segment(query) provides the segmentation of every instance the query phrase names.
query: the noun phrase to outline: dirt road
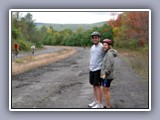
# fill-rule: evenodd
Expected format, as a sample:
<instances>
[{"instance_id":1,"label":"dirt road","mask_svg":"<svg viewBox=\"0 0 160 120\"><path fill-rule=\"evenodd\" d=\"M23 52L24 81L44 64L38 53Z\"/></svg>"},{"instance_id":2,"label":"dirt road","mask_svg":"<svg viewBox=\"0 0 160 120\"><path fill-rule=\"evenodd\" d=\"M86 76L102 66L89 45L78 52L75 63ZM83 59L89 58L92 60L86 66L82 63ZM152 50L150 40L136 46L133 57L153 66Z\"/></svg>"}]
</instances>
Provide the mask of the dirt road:
<instances>
[{"instance_id":1,"label":"dirt road","mask_svg":"<svg viewBox=\"0 0 160 120\"><path fill-rule=\"evenodd\" d=\"M80 48L76 47L76 53L70 57L55 63L50 64L42 67L38 69L34 70L21 74L13 76L12 77L12 108L88 108L88 104L93 100L92 86L89 83L89 67L88 69L89 63L89 48L83 49L85 48ZM112 82L111 87L111 108L121 109L122 108L132 109L137 108L146 109L149 107L148 104L149 97L148 92L149 94L148 87L148 80L143 79L134 72L134 70L129 67L125 62L121 60L119 55L115 60L116 79ZM103 102L104 104L104 97Z\"/></svg>"}]
</instances>

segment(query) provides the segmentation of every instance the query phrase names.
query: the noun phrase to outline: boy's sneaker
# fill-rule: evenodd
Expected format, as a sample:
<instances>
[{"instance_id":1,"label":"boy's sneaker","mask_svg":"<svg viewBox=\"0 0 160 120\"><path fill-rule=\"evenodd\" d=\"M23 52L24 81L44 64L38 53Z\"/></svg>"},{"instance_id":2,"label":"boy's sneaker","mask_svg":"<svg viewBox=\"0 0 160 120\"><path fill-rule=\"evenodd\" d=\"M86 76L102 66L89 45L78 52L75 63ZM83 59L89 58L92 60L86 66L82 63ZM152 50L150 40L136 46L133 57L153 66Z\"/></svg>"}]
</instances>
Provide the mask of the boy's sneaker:
<instances>
[{"instance_id":1,"label":"boy's sneaker","mask_svg":"<svg viewBox=\"0 0 160 120\"><path fill-rule=\"evenodd\" d=\"M100 108L104 108L104 105L102 104L100 104Z\"/></svg>"},{"instance_id":2,"label":"boy's sneaker","mask_svg":"<svg viewBox=\"0 0 160 120\"><path fill-rule=\"evenodd\" d=\"M103 108L105 107L101 104L96 104L96 105L91 108Z\"/></svg>"},{"instance_id":3,"label":"boy's sneaker","mask_svg":"<svg viewBox=\"0 0 160 120\"><path fill-rule=\"evenodd\" d=\"M87 106L92 107L96 105L97 103L98 102L94 101Z\"/></svg>"}]
</instances>

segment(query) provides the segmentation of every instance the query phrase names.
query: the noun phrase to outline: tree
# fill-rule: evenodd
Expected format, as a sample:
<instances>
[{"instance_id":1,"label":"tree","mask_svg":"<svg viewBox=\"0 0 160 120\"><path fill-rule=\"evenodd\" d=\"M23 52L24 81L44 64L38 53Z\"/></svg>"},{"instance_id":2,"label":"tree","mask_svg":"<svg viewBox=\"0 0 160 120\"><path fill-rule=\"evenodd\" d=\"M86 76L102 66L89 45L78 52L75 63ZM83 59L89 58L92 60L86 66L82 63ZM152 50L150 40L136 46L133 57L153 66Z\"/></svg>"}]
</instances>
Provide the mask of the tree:
<instances>
[{"instance_id":1,"label":"tree","mask_svg":"<svg viewBox=\"0 0 160 120\"><path fill-rule=\"evenodd\" d=\"M143 45L148 44L149 21L149 14L150 13L141 11L142 12L125 12L121 14L120 14L116 20L111 20L107 22L110 26L112 26L114 34L114 39L116 42L117 46L122 46L129 47L130 45L135 46L145 46Z\"/></svg>"},{"instance_id":2,"label":"tree","mask_svg":"<svg viewBox=\"0 0 160 120\"><path fill-rule=\"evenodd\" d=\"M18 41L20 45L20 48L23 50L30 50L30 46L32 43L36 43L38 45L42 44L42 40L39 38L41 38L40 33L37 29L33 19L32 20L32 15L29 13L28 13L24 16L22 17L20 12L13 12L12 15L12 38L13 42L16 41Z\"/></svg>"},{"instance_id":3,"label":"tree","mask_svg":"<svg viewBox=\"0 0 160 120\"><path fill-rule=\"evenodd\" d=\"M149 25L149 12L131 12L127 14L128 18L127 22L126 23L131 29L128 30L129 36L130 38L137 39L140 46L144 46L144 44L148 42Z\"/></svg>"}]
</instances>

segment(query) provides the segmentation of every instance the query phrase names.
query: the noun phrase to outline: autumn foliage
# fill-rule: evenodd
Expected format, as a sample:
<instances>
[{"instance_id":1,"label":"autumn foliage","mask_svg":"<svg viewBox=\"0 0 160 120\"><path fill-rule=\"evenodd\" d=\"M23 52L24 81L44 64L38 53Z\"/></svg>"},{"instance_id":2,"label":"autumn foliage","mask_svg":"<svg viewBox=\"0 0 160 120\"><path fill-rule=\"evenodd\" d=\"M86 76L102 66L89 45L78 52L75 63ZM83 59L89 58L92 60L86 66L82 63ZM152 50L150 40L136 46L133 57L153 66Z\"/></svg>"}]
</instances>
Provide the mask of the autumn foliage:
<instances>
[{"instance_id":1,"label":"autumn foliage","mask_svg":"<svg viewBox=\"0 0 160 120\"><path fill-rule=\"evenodd\" d=\"M117 19L115 20L113 20L113 19L107 22L107 24L113 27L114 37L115 42L117 46L122 47L128 46L131 45L135 47L139 47L138 46L142 47L148 44L149 36L149 12L146 12L143 11L139 12L125 12L119 15Z\"/></svg>"}]
</instances>

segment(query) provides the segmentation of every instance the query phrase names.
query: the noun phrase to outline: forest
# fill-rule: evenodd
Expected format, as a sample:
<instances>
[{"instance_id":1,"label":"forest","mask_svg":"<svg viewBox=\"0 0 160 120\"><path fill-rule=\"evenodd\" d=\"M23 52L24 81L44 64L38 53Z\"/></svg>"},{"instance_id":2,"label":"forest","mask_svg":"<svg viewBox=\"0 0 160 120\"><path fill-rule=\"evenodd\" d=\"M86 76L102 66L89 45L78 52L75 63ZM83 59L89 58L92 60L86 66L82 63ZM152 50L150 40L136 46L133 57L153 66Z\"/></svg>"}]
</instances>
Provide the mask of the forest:
<instances>
[{"instance_id":1,"label":"forest","mask_svg":"<svg viewBox=\"0 0 160 120\"><path fill-rule=\"evenodd\" d=\"M144 48L148 51L149 37L149 12L141 11L133 11L128 12L122 12L124 13L118 15L117 19L110 19L109 21L103 22L105 24L97 25L92 25L92 27L85 27L88 25L79 26L75 29L69 28L64 26L63 24L63 29L58 28L48 24L41 24L41 26L33 20L33 17L31 13L27 13L24 17L20 16L20 12L12 12L11 21L11 36L12 46L17 41L20 46L20 50L26 51L30 50L30 47L33 43L37 48L41 48L44 45L53 45L58 46L56 45L65 46L81 46L85 47L93 45L92 44L91 33L94 31L98 31L100 32L102 36L101 40L107 38L112 40L114 44L114 47L120 48L135 49Z\"/></svg>"}]
</instances>

